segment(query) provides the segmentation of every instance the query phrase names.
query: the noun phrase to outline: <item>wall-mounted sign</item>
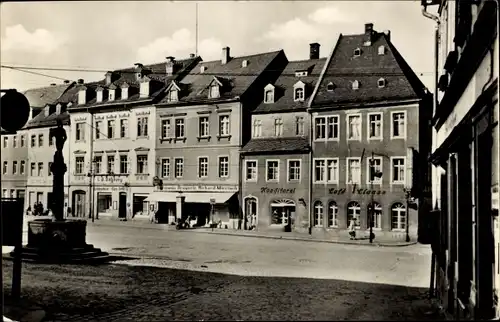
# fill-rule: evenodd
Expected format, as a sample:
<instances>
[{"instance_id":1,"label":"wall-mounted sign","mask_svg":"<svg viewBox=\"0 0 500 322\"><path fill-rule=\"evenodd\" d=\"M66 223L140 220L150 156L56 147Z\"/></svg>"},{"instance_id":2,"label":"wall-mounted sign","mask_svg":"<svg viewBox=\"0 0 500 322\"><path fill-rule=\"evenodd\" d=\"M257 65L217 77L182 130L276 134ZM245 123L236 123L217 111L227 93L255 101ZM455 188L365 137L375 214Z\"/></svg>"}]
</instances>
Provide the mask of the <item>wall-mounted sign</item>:
<instances>
[{"instance_id":1,"label":"wall-mounted sign","mask_svg":"<svg viewBox=\"0 0 500 322\"><path fill-rule=\"evenodd\" d=\"M120 183L124 183L124 177L120 176L102 176L96 175L94 179L95 181L93 182L98 183L115 183L113 184Z\"/></svg>"},{"instance_id":2,"label":"wall-mounted sign","mask_svg":"<svg viewBox=\"0 0 500 322\"><path fill-rule=\"evenodd\" d=\"M112 191L127 191L127 187L122 186L120 187L111 187L99 186L94 187L95 191L111 192Z\"/></svg>"},{"instance_id":3,"label":"wall-mounted sign","mask_svg":"<svg viewBox=\"0 0 500 322\"><path fill-rule=\"evenodd\" d=\"M358 189L357 187L353 187L351 191L352 194L365 195L382 195L386 194L386 190L379 190L363 189L365 188ZM344 188L340 188L336 189L334 188L330 188L329 191L330 194L341 195L346 193L348 189Z\"/></svg>"},{"instance_id":4,"label":"wall-mounted sign","mask_svg":"<svg viewBox=\"0 0 500 322\"><path fill-rule=\"evenodd\" d=\"M274 188L262 187L261 189L261 193L276 194L282 193L283 194L294 194L296 189L294 188Z\"/></svg>"},{"instance_id":5,"label":"wall-mounted sign","mask_svg":"<svg viewBox=\"0 0 500 322\"><path fill-rule=\"evenodd\" d=\"M196 184L174 185L165 185L164 183L162 191L182 191L186 192L190 191L201 192L238 192L238 185L226 185Z\"/></svg>"}]
</instances>

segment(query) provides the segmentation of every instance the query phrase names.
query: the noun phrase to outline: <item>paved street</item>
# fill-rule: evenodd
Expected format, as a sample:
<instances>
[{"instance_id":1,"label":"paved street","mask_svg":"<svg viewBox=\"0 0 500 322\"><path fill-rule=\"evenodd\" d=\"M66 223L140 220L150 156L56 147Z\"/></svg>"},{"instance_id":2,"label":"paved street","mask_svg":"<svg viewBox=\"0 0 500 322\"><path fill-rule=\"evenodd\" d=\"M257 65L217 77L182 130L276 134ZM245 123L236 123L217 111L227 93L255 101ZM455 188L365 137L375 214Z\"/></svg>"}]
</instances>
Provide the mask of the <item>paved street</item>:
<instances>
[{"instance_id":1,"label":"paved street","mask_svg":"<svg viewBox=\"0 0 500 322\"><path fill-rule=\"evenodd\" d=\"M50 320L140 321L181 320L369 320L411 320L432 318L422 313L431 309L424 299L429 282L430 255L427 246L416 245L405 247L376 247L293 241L206 234L189 231L166 231L142 228L99 226L88 223L87 241L107 251L117 252L138 258L114 262L110 265L96 266L48 265L24 264L22 294L26 300L36 302L45 309ZM9 262L4 265L6 281L10 279L11 267Z\"/></svg>"}]
</instances>

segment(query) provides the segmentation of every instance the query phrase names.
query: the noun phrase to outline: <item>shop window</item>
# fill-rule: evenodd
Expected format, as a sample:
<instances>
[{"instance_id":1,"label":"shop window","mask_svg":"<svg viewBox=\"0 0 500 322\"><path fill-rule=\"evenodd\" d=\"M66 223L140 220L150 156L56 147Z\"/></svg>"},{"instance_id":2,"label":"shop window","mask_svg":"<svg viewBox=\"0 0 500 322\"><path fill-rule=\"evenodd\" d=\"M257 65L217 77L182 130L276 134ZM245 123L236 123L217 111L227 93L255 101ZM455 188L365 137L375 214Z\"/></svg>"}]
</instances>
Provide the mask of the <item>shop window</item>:
<instances>
[{"instance_id":1,"label":"shop window","mask_svg":"<svg viewBox=\"0 0 500 322\"><path fill-rule=\"evenodd\" d=\"M376 202L373 202L373 212L374 210L373 217L373 228L377 229L381 229L382 225L381 226L382 214L382 208L380 204ZM367 223L368 227L366 228L370 228L369 224L370 222L370 211L372 211L371 207L369 204L367 211L368 218Z\"/></svg>"},{"instance_id":2,"label":"shop window","mask_svg":"<svg viewBox=\"0 0 500 322\"><path fill-rule=\"evenodd\" d=\"M394 230L405 230L406 228L406 210L405 206L401 203L396 203L392 205L391 210L391 229Z\"/></svg>"},{"instance_id":3,"label":"shop window","mask_svg":"<svg viewBox=\"0 0 500 322\"><path fill-rule=\"evenodd\" d=\"M293 200L285 199L277 200L272 201L271 205L272 217L272 224L284 225L288 225L290 223L290 219L295 216L295 203Z\"/></svg>"},{"instance_id":4,"label":"shop window","mask_svg":"<svg viewBox=\"0 0 500 322\"><path fill-rule=\"evenodd\" d=\"M97 200L97 212L100 213L108 213L112 211L112 197L111 195L98 193Z\"/></svg>"},{"instance_id":5,"label":"shop window","mask_svg":"<svg viewBox=\"0 0 500 322\"><path fill-rule=\"evenodd\" d=\"M338 209L337 205L335 201L330 201L328 207L328 227L338 227Z\"/></svg>"},{"instance_id":6,"label":"shop window","mask_svg":"<svg viewBox=\"0 0 500 322\"><path fill-rule=\"evenodd\" d=\"M353 218L355 223L355 228L360 228L360 216L361 208L359 203L355 201L354 201L347 203L347 223L351 223L350 222Z\"/></svg>"},{"instance_id":7,"label":"shop window","mask_svg":"<svg viewBox=\"0 0 500 322\"><path fill-rule=\"evenodd\" d=\"M323 218L324 208L322 202L318 201L316 201L314 205L314 226L317 227L322 227L323 225Z\"/></svg>"}]
</instances>

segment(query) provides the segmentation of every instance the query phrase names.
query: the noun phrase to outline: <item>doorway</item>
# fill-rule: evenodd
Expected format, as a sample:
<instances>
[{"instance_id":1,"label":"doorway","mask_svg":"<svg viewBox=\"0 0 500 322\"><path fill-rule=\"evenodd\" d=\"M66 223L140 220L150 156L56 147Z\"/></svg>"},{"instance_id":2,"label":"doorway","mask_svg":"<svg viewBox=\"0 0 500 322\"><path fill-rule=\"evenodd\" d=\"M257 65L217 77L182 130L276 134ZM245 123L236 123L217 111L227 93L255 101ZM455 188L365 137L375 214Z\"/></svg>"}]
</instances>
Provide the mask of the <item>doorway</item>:
<instances>
[{"instance_id":1,"label":"doorway","mask_svg":"<svg viewBox=\"0 0 500 322\"><path fill-rule=\"evenodd\" d=\"M73 214L77 217L85 217L85 191L79 190L73 192L72 203L74 207L73 206Z\"/></svg>"},{"instance_id":2,"label":"doorway","mask_svg":"<svg viewBox=\"0 0 500 322\"><path fill-rule=\"evenodd\" d=\"M282 225L285 232L291 232L292 224L292 220L295 216L296 209L294 201L289 199L281 199L272 201L271 206L271 223L275 225Z\"/></svg>"},{"instance_id":3,"label":"doorway","mask_svg":"<svg viewBox=\"0 0 500 322\"><path fill-rule=\"evenodd\" d=\"M247 197L245 200L245 228L251 230L257 228L258 219L257 214L258 214L257 205L257 199L254 197Z\"/></svg>"},{"instance_id":4,"label":"doorway","mask_svg":"<svg viewBox=\"0 0 500 322\"><path fill-rule=\"evenodd\" d=\"M126 193L122 192L119 194L119 198L118 217L121 218L126 218L127 210L127 197Z\"/></svg>"}]
</instances>

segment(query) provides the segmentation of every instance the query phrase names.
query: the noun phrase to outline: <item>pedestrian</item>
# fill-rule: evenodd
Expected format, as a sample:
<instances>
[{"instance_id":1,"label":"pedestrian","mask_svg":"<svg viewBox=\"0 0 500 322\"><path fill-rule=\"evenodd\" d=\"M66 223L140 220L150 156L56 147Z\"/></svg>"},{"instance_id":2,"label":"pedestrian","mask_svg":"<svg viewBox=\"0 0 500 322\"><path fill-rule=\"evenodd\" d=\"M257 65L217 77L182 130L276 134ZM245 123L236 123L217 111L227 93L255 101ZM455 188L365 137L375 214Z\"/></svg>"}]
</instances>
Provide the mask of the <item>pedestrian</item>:
<instances>
[{"instance_id":1,"label":"pedestrian","mask_svg":"<svg viewBox=\"0 0 500 322\"><path fill-rule=\"evenodd\" d=\"M349 224L349 229L348 227L350 238L351 240L356 239L355 225L355 221L354 218L351 218Z\"/></svg>"},{"instance_id":2,"label":"pedestrian","mask_svg":"<svg viewBox=\"0 0 500 322\"><path fill-rule=\"evenodd\" d=\"M32 214L31 206L30 205L27 209L26 214L27 216L31 216Z\"/></svg>"}]
</instances>

